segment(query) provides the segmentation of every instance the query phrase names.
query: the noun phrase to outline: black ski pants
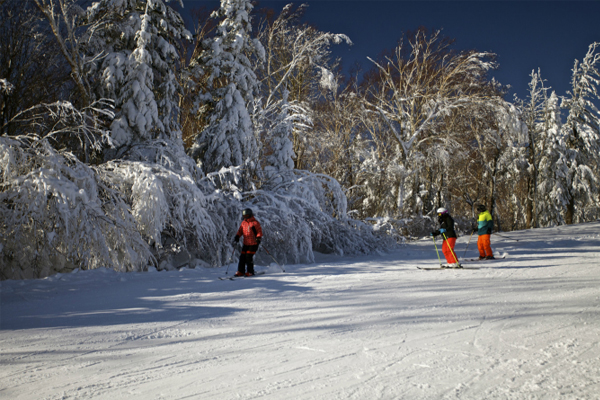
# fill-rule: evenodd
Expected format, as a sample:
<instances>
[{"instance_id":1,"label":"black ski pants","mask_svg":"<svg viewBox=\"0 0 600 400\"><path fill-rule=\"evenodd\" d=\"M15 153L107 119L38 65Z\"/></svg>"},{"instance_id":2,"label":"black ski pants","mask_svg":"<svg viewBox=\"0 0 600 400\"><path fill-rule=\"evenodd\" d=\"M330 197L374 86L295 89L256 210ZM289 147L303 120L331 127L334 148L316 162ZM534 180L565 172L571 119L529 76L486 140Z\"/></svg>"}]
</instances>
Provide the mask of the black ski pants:
<instances>
[{"instance_id":1,"label":"black ski pants","mask_svg":"<svg viewBox=\"0 0 600 400\"><path fill-rule=\"evenodd\" d=\"M242 274L248 273L254 274L254 266L253 259L254 255L258 249L258 245L243 245L239 260L238 267L238 272ZM245 270L247 266L247 271Z\"/></svg>"}]
</instances>

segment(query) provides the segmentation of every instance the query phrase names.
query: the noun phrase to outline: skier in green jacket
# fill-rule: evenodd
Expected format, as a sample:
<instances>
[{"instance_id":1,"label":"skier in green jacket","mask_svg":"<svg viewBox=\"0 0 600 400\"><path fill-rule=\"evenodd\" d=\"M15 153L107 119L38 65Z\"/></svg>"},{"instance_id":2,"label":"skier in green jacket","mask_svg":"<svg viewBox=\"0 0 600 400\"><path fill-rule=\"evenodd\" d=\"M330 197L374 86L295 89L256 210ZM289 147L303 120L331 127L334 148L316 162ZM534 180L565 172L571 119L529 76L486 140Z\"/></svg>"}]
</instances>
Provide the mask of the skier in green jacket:
<instances>
[{"instance_id":1,"label":"skier in green jacket","mask_svg":"<svg viewBox=\"0 0 600 400\"><path fill-rule=\"evenodd\" d=\"M477 245L480 254L479 259L495 259L491 247L491 243L490 239L493 228L493 219L490 213L483 204L477 204L477 211L479 212L478 221L477 219L478 226L473 230L479 234Z\"/></svg>"}]
</instances>

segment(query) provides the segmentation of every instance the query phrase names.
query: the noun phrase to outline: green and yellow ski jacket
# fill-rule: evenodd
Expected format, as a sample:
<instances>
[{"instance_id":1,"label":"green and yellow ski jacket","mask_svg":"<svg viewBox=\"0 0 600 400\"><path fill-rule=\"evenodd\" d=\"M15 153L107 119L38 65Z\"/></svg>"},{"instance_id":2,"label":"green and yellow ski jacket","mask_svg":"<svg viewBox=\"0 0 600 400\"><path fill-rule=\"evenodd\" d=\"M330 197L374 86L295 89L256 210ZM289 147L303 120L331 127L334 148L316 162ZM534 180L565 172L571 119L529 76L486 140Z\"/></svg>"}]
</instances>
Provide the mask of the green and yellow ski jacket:
<instances>
[{"instance_id":1,"label":"green and yellow ski jacket","mask_svg":"<svg viewBox=\"0 0 600 400\"><path fill-rule=\"evenodd\" d=\"M489 211L487 210L479 214L478 219L478 235L480 235L491 234L493 229L493 220L491 215Z\"/></svg>"}]
</instances>

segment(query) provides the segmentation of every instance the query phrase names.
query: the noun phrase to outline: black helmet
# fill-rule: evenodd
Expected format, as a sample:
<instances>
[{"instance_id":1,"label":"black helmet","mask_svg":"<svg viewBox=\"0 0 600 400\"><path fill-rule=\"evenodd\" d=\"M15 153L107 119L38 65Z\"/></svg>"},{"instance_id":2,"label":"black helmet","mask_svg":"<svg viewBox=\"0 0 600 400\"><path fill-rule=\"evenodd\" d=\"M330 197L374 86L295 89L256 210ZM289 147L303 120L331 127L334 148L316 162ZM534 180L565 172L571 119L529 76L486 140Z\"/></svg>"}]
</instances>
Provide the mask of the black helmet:
<instances>
[{"instance_id":1,"label":"black helmet","mask_svg":"<svg viewBox=\"0 0 600 400\"><path fill-rule=\"evenodd\" d=\"M248 218L253 216L253 213L251 209L249 208L247 208L242 211L242 216L244 217L248 217Z\"/></svg>"},{"instance_id":2,"label":"black helmet","mask_svg":"<svg viewBox=\"0 0 600 400\"><path fill-rule=\"evenodd\" d=\"M484 212L486 209L485 205L481 204L478 204L476 207L477 211L482 212Z\"/></svg>"}]
</instances>

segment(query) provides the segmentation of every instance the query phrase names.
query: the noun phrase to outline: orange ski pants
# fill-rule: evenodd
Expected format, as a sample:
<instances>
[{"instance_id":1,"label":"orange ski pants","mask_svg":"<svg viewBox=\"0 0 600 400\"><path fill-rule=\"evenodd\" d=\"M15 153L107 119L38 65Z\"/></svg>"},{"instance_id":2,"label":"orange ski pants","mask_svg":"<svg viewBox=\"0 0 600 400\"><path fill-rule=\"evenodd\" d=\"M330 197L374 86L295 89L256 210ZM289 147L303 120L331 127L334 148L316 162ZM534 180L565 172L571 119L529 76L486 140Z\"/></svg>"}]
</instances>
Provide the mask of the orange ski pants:
<instances>
[{"instance_id":1,"label":"orange ski pants","mask_svg":"<svg viewBox=\"0 0 600 400\"><path fill-rule=\"evenodd\" d=\"M453 253L455 245L455 243L457 239L455 238L448 238L443 241L442 250L448 264L453 264L458 262L458 261Z\"/></svg>"},{"instance_id":2,"label":"orange ski pants","mask_svg":"<svg viewBox=\"0 0 600 400\"><path fill-rule=\"evenodd\" d=\"M493 256L490 240L491 235L489 234L485 234L483 235L479 235L477 245L478 245L478 249L481 257Z\"/></svg>"}]
</instances>

